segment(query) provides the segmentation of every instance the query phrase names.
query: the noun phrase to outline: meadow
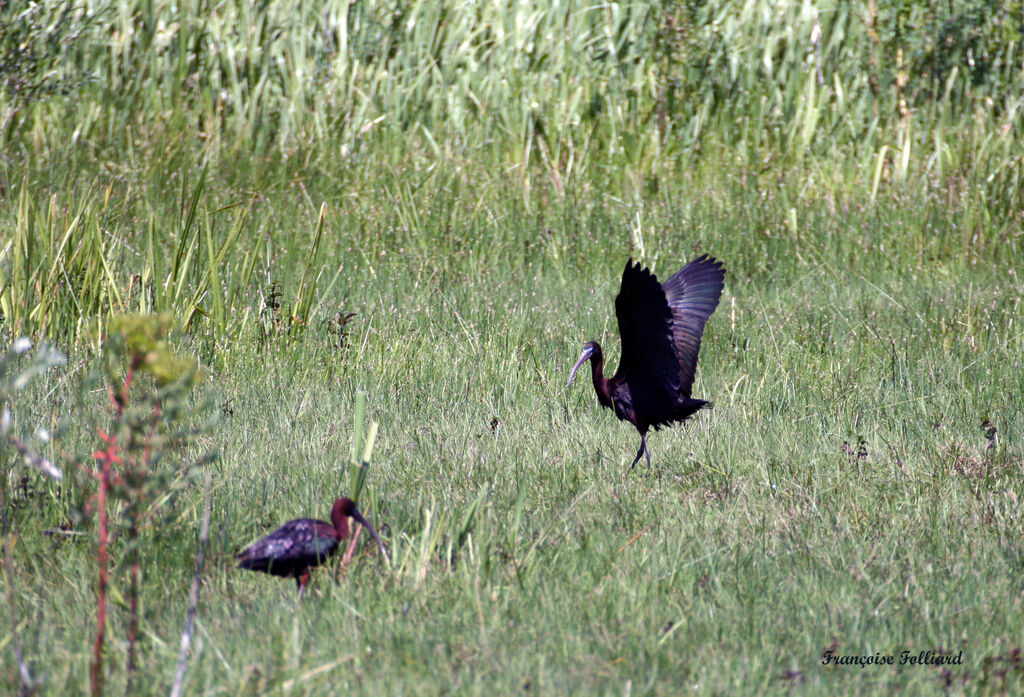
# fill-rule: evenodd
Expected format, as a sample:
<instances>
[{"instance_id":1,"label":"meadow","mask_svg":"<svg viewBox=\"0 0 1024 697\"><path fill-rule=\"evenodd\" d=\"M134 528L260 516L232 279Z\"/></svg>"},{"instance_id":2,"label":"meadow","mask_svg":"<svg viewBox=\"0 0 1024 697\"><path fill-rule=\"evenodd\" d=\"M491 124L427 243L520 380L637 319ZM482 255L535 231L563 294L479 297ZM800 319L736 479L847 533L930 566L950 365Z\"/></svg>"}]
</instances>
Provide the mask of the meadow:
<instances>
[{"instance_id":1,"label":"meadow","mask_svg":"<svg viewBox=\"0 0 1024 697\"><path fill-rule=\"evenodd\" d=\"M125 365L113 342L127 317L161 315L174 323L131 390L147 416L173 404L151 472L111 491L104 693L171 694L195 578L200 582L180 691L192 695L467 695L1018 694L1024 685L1024 477L1024 277L1024 76L1020 3L667 3L450 2L181 3L0 4L0 349L27 335L34 346L0 361L3 563L0 567L0 693L90 694L99 571L96 467ZM601 340L611 370L619 357L614 301L625 260L640 259L663 279L702 252L725 262L726 291L705 332L694 395L715 402L685 425L649 435L653 466L627 470L639 443L635 430L599 407L588 379L564 384L584 341ZM327 516L334 498L354 493L392 554L389 565L363 535L351 565L320 568L300 603L293 582L235 569L233 554L290 518ZM840 657L894 657L894 665L826 665L826 651ZM960 658L953 665L899 664L904 652ZM25 451L47 458L64 476L49 477Z\"/></svg>"}]
</instances>

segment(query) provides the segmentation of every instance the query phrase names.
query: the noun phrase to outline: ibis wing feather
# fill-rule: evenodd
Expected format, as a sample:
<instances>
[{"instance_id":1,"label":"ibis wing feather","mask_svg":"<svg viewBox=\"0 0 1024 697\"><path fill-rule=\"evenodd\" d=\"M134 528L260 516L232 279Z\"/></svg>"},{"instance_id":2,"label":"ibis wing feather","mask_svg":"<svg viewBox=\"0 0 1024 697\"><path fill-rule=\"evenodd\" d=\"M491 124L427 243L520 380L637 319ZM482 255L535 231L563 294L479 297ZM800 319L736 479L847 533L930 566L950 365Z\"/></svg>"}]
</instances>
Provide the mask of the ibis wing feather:
<instances>
[{"instance_id":1,"label":"ibis wing feather","mask_svg":"<svg viewBox=\"0 0 1024 697\"><path fill-rule=\"evenodd\" d=\"M285 569L295 565L315 565L328 556L337 548L339 542L333 526L323 521L312 519L300 519L290 521L260 540L254 543L239 553L236 557L244 568L260 570L267 570L274 566Z\"/></svg>"},{"instance_id":2,"label":"ibis wing feather","mask_svg":"<svg viewBox=\"0 0 1024 697\"><path fill-rule=\"evenodd\" d=\"M680 382L679 364L674 346L673 315L664 291L651 271L629 261L624 269L620 293L616 298L616 313L621 337L622 353L620 365L614 380L623 380L628 384L633 406L638 416L650 424L658 423L671 415L676 403Z\"/></svg>"},{"instance_id":3,"label":"ibis wing feather","mask_svg":"<svg viewBox=\"0 0 1024 697\"><path fill-rule=\"evenodd\" d=\"M702 336L706 322L718 305L723 288L725 272L722 263L706 254L689 263L665 282L662 287L672 315L672 339L678 361L678 383L681 393L688 398L691 394Z\"/></svg>"}]
</instances>

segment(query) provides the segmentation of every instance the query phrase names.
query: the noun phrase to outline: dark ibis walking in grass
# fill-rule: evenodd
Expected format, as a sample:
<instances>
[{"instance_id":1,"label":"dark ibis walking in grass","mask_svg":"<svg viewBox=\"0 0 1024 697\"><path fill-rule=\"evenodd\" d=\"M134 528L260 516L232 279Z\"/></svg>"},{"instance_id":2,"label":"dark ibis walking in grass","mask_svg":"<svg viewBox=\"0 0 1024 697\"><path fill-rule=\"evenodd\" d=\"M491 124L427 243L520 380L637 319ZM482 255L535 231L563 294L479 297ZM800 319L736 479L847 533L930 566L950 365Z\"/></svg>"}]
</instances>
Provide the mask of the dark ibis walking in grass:
<instances>
[{"instance_id":1,"label":"dark ibis walking in grass","mask_svg":"<svg viewBox=\"0 0 1024 697\"><path fill-rule=\"evenodd\" d=\"M382 555L386 556L385 550L373 526L358 510L355 502L348 498L338 498L331 508L331 523L315 519L298 519L287 522L276 530L238 553L239 567L283 577L294 577L298 585L300 599L310 577L310 569L320 565L337 550L340 542L348 537L350 532L348 518L353 518L369 531L376 541Z\"/></svg>"},{"instance_id":2,"label":"dark ibis walking in grass","mask_svg":"<svg viewBox=\"0 0 1024 697\"><path fill-rule=\"evenodd\" d=\"M567 386L571 386L576 372L585 361L590 360L594 387L601 405L613 410L619 419L631 422L641 434L641 444L631 470L645 453L649 467L651 458L645 437L651 427L658 430L675 422L683 422L711 402L692 398L691 393L702 336L706 322L717 306L723 289L725 271L722 263L704 254L688 264L661 284L649 270L629 260L624 270L620 290L615 303L622 347L619 369L611 379L604 377L602 348L597 342L588 342L570 374Z\"/></svg>"}]
</instances>

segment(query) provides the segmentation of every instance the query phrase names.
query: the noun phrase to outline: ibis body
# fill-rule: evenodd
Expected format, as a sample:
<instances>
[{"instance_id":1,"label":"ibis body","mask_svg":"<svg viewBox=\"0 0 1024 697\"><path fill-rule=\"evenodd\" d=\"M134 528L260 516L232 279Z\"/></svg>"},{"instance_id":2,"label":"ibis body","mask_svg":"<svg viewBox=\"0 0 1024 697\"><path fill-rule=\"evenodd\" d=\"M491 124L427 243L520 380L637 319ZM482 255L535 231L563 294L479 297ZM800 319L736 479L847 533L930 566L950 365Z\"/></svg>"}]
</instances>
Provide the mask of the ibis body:
<instances>
[{"instance_id":1,"label":"ibis body","mask_svg":"<svg viewBox=\"0 0 1024 697\"><path fill-rule=\"evenodd\" d=\"M700 346L705 324L718 305L723 288L725 271L721 262L704 254L688 264L661 285L653 273L630 260L624 269L621 286L615 305L622 346L620 364L613 377L607 379L603 373L603 354L600 344L595 341L586 344L569 377L568 386L584 362L590 359L593 384L600 404L613 410L619 419L631 422L641 435L641 444L631 469L645 453L649 466L651 457L645 438L652 426L655 430L687 419L711 402L691 397Z\"/></svg>"},{"instance_id":2,"label":"ibis body","mask_svg":"<svg viewBox=\"0 0 1024 697\"><path fill-rule=\"evenodd\" d=\"M348 518L354 519L367 529L375 540L382 554L386 555L384 548L373 526L359 511L354 501L347 498L338 498L333 505L330 516L331 522L308 518L291 520L268 535L249 546L236 555L239 567L283 577L293 577L298 585L300 598L309 580L311 569L320 565L336 552L341 541L347 538L350 533Z\"/></svg>"}]
</instances>

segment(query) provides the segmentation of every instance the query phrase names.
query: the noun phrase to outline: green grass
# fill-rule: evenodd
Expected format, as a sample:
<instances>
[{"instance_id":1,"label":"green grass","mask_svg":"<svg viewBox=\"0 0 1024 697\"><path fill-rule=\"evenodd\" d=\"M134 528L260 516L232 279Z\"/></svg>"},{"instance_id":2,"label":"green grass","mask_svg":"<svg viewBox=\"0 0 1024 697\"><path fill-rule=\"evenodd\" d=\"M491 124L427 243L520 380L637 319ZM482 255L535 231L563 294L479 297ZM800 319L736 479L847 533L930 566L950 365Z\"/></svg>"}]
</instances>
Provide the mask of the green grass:
<instances>
[{"instance_id":1,"label":"green grass","mask_svg":"<svg viewBox=\"0 0 1024 697\"><path fill-rule=\"evenodd\" d=\"M861 216L811 218L814 236L751 227L755 195L724 208L678 191L641 203L556 203L527 215L520 199L492 200L493 223L482 222L467 191L436 186L423 194L433 201L410 226L447 231L422 247L380 193L382 212L358 229L334 206L324 224L320 259L335 283L319 297L306 333L215 339L201 331L187 344L211 365L203 396L227 412L206 443L222 453L212 473L213 529L187 683L190 693L268 694L407 693L667 694L936 692L944 682L937 667L839 668L821 666L821 653L835 641L844 655L964 648L964 666L953 668L954 691L998 693L1021 676L996 659L1019 645L1024 557L1020 541L1024 334L1017 325L1023 285L1012 263L974 264L957 246L955 224L938 212L934 237L904 227L911 218L926 222L928 207L877 207ZM619 271L635 242L628 231L638 209L647 259L664 276L699 249L719 255L730 269L722 304L707 328L696 392L717 404L685 427L651 435L655 467L626 472L638 437L598 406L586 379L567 391L563 382L583 340L599 338L617 355L613 307ZM31 495L13 487L18 638L47 693L86 691L94 602L94 553L89 536L59 543L41 533L68 517L68 496L30 474ZM299 607L291 583L232 569L231 553L290 517L326 514L333 497L348 491L354 404L359 389L369 392L369 417L380 424L363 501L395 556L390 568L367 549L338 584L323 570ZM163 527L145 534L141 692L164 692L173 674L203 496L194 489ZM290 222L266 246L280 249L282 287L294 294L302 274L304 250L283 248L293 229L307 242L317 216L309 207L272 199L263 205ZM75 404L73 369L40 385L38 413L49 414L56 396ZM91 447L76 408L56 407L71 420L61 446L77 452ZM115 647L123 644L124 608L114 602L111 689L124 677ZM339 310L356 312L341 348L328 320ZM7 688L17 688L12 653L3 651ZM998 428L992 447L980 425L985 418ZM463 520L479 499L466 536Z\"/></svg>"},{"instance_id":2,"label":"green grass","mask_svg":"<svg viewBox=\"0 0 1024 697\"><path fill-rule=\"evenodd\" d=\"M0 615L0 693L18 693L17 642L41 694L87 694L95 620L96 524L85 508L97 487L75 462L93 452L109 397L89 381L108 320L122 312L171 312L184 326L175 346L204 367L187 422L217 424L178 455L183 463L216 450L206 474L143 529L138 694L168 693L173 678L206 495L212 504L212 523L185 694L475 694L484 695L1015 694L1024 678L1018 651L1024 618L1024 384L1019 35L1008 6L975 11L882 3L872 37L865 11L715 2L691 10L621 4L570 12L539 3L516 24L499 6L418 4L397 20L385 3L352 4L344 34L335 2L282 17L277 6L221 5L215 22L194 7L171 29L163 4L120 2L99 13L2 24L0 51L16 44L24 82L0 84L0 339L53 340L69 359L11 397L12 427L66 472L60 483L42 477L1 440L3 542L11 565L0 565ZM705 335L694 395L716 403L685 426L650 434L654 467L626 471L638 444L635 430L598 406L588 380L564 386L583 341L601 340L612 370L620 353L613 302L626 258L642 259L663 278L705 251L726 263L726 291ZM393 554L390 566L367 543L343 577L321 568L300 605L292 582L234 569L232 554L291 517L326 517L333 499L353 491L354 461L369 457L360 503ZM125 531L114 530L107 654L108 695L124 691L129 549ZM821 654L834 644L839 655L964 650L960 666L824 667ZM533 53L516 44L532 25ZM38 425L54 435L48 443L31 437ZM808 40L821 22L820 56ZM75 535L47 535L65 523Z\"/></svg>"}]
</instances>

